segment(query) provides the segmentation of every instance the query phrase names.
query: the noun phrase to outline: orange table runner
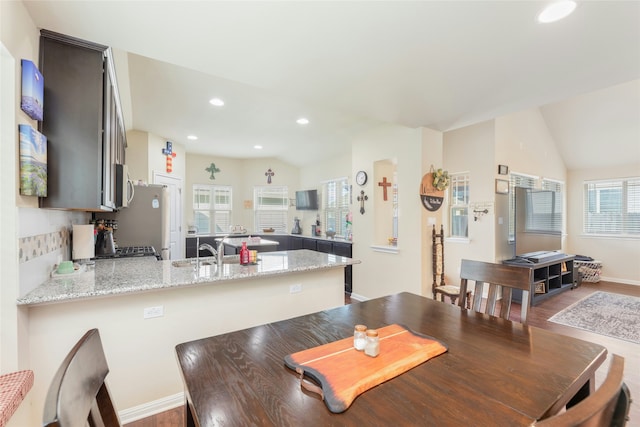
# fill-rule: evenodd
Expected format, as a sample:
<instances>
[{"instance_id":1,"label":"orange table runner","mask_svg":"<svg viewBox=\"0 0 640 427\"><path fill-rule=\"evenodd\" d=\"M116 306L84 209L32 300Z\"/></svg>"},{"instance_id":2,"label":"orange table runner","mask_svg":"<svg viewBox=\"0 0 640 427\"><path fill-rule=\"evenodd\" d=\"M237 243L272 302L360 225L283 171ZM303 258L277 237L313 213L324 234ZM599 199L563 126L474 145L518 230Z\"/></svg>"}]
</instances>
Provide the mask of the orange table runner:
<instances>
[{"instance_id":1,"label":"orange table runner","mask_svg":"<svg viewBox=\"0 0 640 427\"><path fill-rule=\"evenodd\" d=\"M381 350L377 357L366 356L363 351L357 351L353 346L353 337L348 338L288 355L284 359L286 366L297 371L301 375L302 386L320 394L331 412L336 413L344 412L359 395L372 388L407 371L424 362L447 351L447 347L442 343L430 337L413 332L400 325L394 324L378 329ZM319 383L321 387L310 386L303 381L305 374Z\"/></svg>"}]
</instances>

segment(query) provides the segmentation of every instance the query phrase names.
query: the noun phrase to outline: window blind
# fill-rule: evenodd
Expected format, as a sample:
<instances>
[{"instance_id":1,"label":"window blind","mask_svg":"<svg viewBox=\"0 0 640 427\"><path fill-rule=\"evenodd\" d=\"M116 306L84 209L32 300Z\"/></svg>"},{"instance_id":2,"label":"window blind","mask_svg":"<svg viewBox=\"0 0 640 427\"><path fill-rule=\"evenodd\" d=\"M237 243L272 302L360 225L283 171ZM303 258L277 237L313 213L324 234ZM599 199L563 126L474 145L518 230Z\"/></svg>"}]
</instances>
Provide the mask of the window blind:
<instances>
[{"instance_id":1,"label":"window blind","mask_svg":"<svg viewBox=\"0 0 640 427\"><path fill-rule=\"evenodd\" d=\"M347 237L347 216L349 212L349 206L350 190L348 182L346 178L342 178L328 181L323 184L323 205L325 230L332 230L336 232L336 235Z\"/></svg>"},{"instance_id":2,"label":"window blind","mask_svg":"<svg viewBox=\"0 0 640 427\"><path fill-rule=\"evenodd\" d=\"M584 182L584 233L588 234L609 235L623 235L640 236L640 178L630 178L630 179L590 182Z\"/></svg>"},{"instance_id":3,"label":"window blind","mask_svg":"<svg viewBox=\"0 0 640 427\"><path fill-rule=\"evenodd\" d=\"M288 186L259 186L254 188L254 214L255 230L260 231L266 228L272 228L276 231L281 232L286 232L288 220L288 209L289 205Z\"/></svg>"},{"instance_id":4,"label":"window blind","mask_svg":"<svg viewBox=\"0 0 640 427\"><path fill-rule=\"evenodd\" d=\"M468 173L458 173L450 175L450 224L451 222L450 233L451 237L468 237L469 199L470 178Z\"/></svg>"},{"instance_id":5,"label":"window blind","mask_svg":"<svg viewBox=\"0 0 640 427\"><path fill-rule=\"evenodd\" d=\"M232 187L228 186L206 185L197 184L193 186L193 198L194 224L197 228L199 233L224 233L228 231L231 224L232 204Z\"/></svg>"}]
</instances>

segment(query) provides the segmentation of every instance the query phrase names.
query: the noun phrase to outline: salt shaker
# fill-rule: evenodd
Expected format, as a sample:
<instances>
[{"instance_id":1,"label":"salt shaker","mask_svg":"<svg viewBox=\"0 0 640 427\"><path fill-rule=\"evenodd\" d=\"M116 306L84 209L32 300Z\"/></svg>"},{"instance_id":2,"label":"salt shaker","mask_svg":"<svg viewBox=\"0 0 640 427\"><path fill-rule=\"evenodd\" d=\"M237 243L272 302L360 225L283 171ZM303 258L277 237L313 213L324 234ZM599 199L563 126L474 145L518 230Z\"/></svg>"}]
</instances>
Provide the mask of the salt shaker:
<instances>
[{"instance_id":1,"label":"salt shaker","mask_svg":"<svg viewBox=\"0 0 640 427\"><path fill-rule=\"evenodd\" d=\"M361 351L365 349L367 327L364 325L355 325L354 332L354 349Z\"/></svg>"},{"instance_id":2,"label":"salt shaker","mask_svg":"<svg viewBox=\"0 0 640 427\"><path fill-rule=\"evenodd\" d=\"M365 354L372 357L376 357L379 353L379 339L377 330L370 329L366 331L366 341L364 350Z\"/></svg>"}]
</instances>

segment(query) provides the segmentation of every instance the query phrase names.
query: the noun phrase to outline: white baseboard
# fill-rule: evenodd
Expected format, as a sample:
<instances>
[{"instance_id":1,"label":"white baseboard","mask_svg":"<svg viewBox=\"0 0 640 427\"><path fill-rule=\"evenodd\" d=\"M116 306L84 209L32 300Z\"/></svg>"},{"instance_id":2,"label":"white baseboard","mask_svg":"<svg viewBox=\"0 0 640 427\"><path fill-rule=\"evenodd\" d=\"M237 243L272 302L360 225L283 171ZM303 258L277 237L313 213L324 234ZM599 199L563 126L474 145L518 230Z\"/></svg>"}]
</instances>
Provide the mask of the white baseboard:
<instances>
[{"instance_id":1,"label":"white baseboard","mask_svg":"<svg viewBox=\"0 0 640 427\"><path fill-rule=\"evenodd\" d=\"M364 296L353 293L351 293L350 297L354 300L361 302L369 300L370 299Z\"/></svg>"},{"instance_id":2,"label":"white baseboard","mask_svg":"<svg viewBox=\"0 0 640 427\"><path fill-rule=\"evenodd\" d=\"M613 282L617 283L633 285L640 286L640 282L639 281L631 280L616 278L601 276L600 279L602 281Z\"/></svg>"},{"instance_id":3,"label":"white baseboard","mask_svg":"<svg viewBox=\"0 0 640 427\"><path fill-rule=\"evenodd\" d=\"M169 396L150 402L130 408L118 412L119 413L120 420L123 425L135 421L152 416L159 413L185 405L185 397L183 391L174 395Z\"/></svg>"}]
</instances>

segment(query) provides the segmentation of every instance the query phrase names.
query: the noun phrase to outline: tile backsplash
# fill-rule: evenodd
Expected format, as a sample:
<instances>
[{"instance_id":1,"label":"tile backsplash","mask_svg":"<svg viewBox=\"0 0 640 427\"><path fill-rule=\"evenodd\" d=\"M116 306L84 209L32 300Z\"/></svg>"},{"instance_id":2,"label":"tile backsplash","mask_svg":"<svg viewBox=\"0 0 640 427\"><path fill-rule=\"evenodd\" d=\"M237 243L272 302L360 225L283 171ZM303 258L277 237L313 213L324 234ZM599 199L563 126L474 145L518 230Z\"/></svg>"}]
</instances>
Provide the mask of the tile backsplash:
<instances>
[{"instance_id":1,"label":"tile backsplash","mask_svg":"<svg viewBox=\"0 0 640 427\"><path fill-rule=\"evenodd\" d=\"M18 214L18 235L17 239L19 264L19 295L22 296L34 289L48 279L53 268L61 260L71 260L71 236L72 224L89 224L90 214L83 212L41 209L20 207Z\"/></svg>"},{"instance_id":2,"label":"tile backsplash","mask_svg":"<svg viewBox=\"0 0 640 427\"><path fill-rule=\"evenodd\" d=\"M54 251L59 250L65 259L69 259L71 247L70 242L70 231L67 227L60 230L48 233L19 238L19 262L22 263L47 254Z\"/></svg>"}]
</instances>

